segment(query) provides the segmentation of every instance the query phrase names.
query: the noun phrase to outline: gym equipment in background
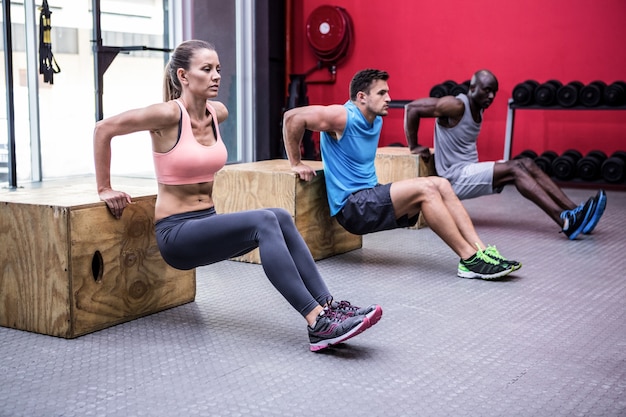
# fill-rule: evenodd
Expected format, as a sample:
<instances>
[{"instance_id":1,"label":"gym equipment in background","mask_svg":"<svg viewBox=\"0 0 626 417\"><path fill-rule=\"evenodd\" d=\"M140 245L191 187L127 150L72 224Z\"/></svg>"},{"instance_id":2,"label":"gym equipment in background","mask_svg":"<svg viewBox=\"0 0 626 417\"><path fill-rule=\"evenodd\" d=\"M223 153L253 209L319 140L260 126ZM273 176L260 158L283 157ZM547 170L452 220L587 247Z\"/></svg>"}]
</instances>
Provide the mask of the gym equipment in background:
<instances>
[{"instance_id":1,"label":"gym equipment in background","mask_svg":"<svg viewBox=\"0 0 626 417\"><path fill-rule=\"evenodd\" d=\"M535 103L542 106L551 106L556 104L557 94L558 89L563 86L561 82L557 80L549 80L544 83L540 84L534 91Z\"/></svg>"},{"instance_id":2,"label":"gym equipment in background","mask_svg":"<svg viewBox=\"0 0 626 417\"><path fill-rule=\"evenodd\" d=\"M603 100L604 92L605 87L606 89L606 82L599 80L595 80L597 81L593 81L581 88L580 95L580 101L582 105L589 107L596 107L602 104Z\"/></svg>"},{"instance_id":3,"label":"gym equipment in background","mask_svg":"<svg viewBox=\"0 0 626 417\"><path fill-rule=\"evenodd\" d=\"M597 180L601 178L601 167L603 162L607 159L607 155L603 151L599 150L592 150L577 162L577 176L583 180L588 181L592 181Z\"/></svg>"},{"instance_id":4,"label":"gym equipment in background","mask_svg":"<svg viewBox=\"0 0 626 417\"><path fill-rule=\"evenodd\" d=\"M549 80L542 84L532 79L529 79L514 86L511 97L507 103L508 108L504 141L504 151L503 160L512 160L512 145L517 111L526 110L626 110L626 81L619 80L608 84L601 80L593 81L586 85L576 80L564 84L557 80ZM555 86L557 86L555 102L553 96Z\"/></svg>"},{"instance_id":5,"label":"gym equipment in background","mask_svg":"<svg viewBox=\"0 0 626 417\"><path fill-rule=\"evenodd\" d=\"M520 154L516 155L513 159L518 159L526 157L534 160L538 155L535 151L530 149L525 149L527 150L523 150Z\"/></svg>"},{"instance_id":6,"label":"gym equipment in background","mask_svg":"<svg viewBox=\"0 0 626 417\"><path fill-rule=\"evenodd\" d=\"M534 103L534 95L535 89L541 84L534 80L530 79L518 84L514 88L512 93L513 97L513 102L517 105L521 106L525 106L530 105Z\"/></svg>"},{"instance_id":7,"label":"gym equipment in background","mask_svg":"<svg viewBox=\"0 0 626 417\"><path fill-rule=\"evenodd\" d=\"M525 149L513 158L514 160L522 158L531 158L543 172L559 181L564 181L581 180L585 182L602 182L614 184L622 183L626 181L626 151L620 150L613 152L610 157L602 150L591 150L584 157L581 152L575 149L568 149L559 156L557 152L548 149L539 155L533 149Z\"/></svg>"},{"instance_id":8,"label":"gym equipment in background","mask_svg":"<svg viewBox=\"0 0 626 417\"><path fill-rule=\"evenodd\" d=\"M453 87L450 91L450 95L455 96L459 94L467 94L469 90L470 83L470 79L465 81Z\"/></svg>"},{"instance_id":9,"label":"gym equipment in background","mask_svg":"<svg viewBox=\"0 0 626 417\"><path fill-rule=\"evenodd\" d=\"M622 81L616 81L608 85L604 90L604 104L611 106L620 106L626 104L626 82Z\"/></svg>"},{"instance_id":10,"label":"gym equipment in background","mask_svg":"<svg viewBox=\"0 0 626 417\"><path fill-rule=\"evenodd\" d=\"M623 182L626 178L626 151L615 151L612 155L603 162L601 168L602 177L606 182L611 183L618 183Z\"/></svg>"},{"instance_id":11,"label":"gym equipment in background","mask_svg":"<svg viewBox=\"0 0 626 417\"><path fill-rule=\"evenodd\" d=\"M573 80L565 84L558 80L552 79L542 83L529 79L514 86L512 93L512 102L517 106L539 106L544 107L559 106L566 108L581 106L593 108L603 106L621 106L626 105L626 82L621 80L615 81L609 84L601 80L595 80L585 85L582 81Z\"/></svg>"},{"instance_id":12,"label":"gym equipment in background","mask_svg":"<svg viewBox=\"0 0 626 417\"><path fill-rule=\"evenodd\" d=\"M444 96L451 95L452 89L458 85L455 81L451 80L447 80L439 84L434 85L431 89L429 93L430 97L440 98Z\"/></svg>"},{"instance_id":13,"label":"gym equipment in background","mask_svg":"<svg viewBox=\"0 0 626 417\"><path fill-rule=\"evenodd\" d=\"M579 104L580 91L584 85L581 81L573 81L561 86L557 91L556 98L557 104L564 107L572 107Z\"/></svg>"},{"instance_id":14,"label":"gym equipment in background","mask_svg":"<svg viewBox=\"0 0 626 417\"><path fill-rule=\"evenodd\" d=\"M572 149L567 150L553 161L552 166L553 174L557 179L565 181L574 179L577 173L577 165L578 161L582 158L582 154L578 150Z\"/></svg>"}]
</instances>

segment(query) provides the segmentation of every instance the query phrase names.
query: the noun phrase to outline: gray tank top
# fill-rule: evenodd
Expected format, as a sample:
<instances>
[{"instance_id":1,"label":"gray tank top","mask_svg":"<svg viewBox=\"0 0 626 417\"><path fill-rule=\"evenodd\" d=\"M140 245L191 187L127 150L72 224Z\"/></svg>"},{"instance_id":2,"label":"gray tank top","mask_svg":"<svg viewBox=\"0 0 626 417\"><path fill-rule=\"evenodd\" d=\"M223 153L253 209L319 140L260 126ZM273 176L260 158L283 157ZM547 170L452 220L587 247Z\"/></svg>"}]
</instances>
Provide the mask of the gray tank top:
<instances>
[{"instance_id":1,"label":"gray tank top","mask_svg":"<svg viewBox=\"0 0 626 417\"><path fill-rule=\"evenodd\" d=\"M462 118L457 125L451 128L442 127L436 121L434 133L435 161L436 169L438 175L453 181L463 166L469 163L474 163L478 162L478 154L476 144L477 138L481 128L481 123L476 123L473 119L470 108L468 97L464 94L460 94L455 97L464 102L465 108ZM482 119L482 109L481 111L481 121Z\"/></svg>"}]
</instances>

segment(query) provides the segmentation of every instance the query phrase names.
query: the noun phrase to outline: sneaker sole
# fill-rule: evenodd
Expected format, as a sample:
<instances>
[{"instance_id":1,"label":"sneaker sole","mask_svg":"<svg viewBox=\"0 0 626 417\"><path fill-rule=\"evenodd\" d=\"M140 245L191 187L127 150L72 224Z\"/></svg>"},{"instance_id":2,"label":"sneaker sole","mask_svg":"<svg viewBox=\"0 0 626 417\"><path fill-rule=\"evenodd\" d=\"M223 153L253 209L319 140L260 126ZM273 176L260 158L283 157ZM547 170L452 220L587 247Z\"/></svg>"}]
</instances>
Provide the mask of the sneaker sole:
<instances>
[{"instance_id":1,"label":"sneaker sole","mask_svg":"<svg viewBox=\"0 0 626 417\"><path fill-rule=\"evenodd\" d=\"M366 315L367 320L368 318L369 326L367 327L371 327L374 325L379 321L382 316L383 312L381 307L377 305L375 309L371 312Z\"/></svg>"},{"instance_id":2,"label":"sneaker sole","mask_svg":"<svg viewBox=\"0 0 626 417\"><path fill-rule=\"evenodd\" d=\"M333 345L341 343L361 333L371 326L369 318L365 315L363 321L348 332L342 335L332 339L328 339L318 342L310 344L310 350L314 352L322 350L327 348Z\"/></svg>"},{"instance_id":3,"label":"sneaker sole","mask_svg":"<svg viewBox=\"0 0 626 417\"><path fill-rule=\"evenodd\" d=\"M583 229L583 234L587 234L591 233L598 223L605 209L607 200L606 193L602 192L599 199L598 198L598 203L595 211L588 223Z\"/></svg>"},{"instance_id":4,"label":"sneaker sole","mask_svg":"<svg viewBox=\"0 0 626 417\"><path fill-rule=\"evenodd\" d=\"M488 274L478 274L470 271L464 272L466 271L458 271L457 274L458 277L468 279L478 279L491 280L503 277L513 272L516 269L510 268L506 270L499 273L487 275Z\"/></svg>"}]
</instances>

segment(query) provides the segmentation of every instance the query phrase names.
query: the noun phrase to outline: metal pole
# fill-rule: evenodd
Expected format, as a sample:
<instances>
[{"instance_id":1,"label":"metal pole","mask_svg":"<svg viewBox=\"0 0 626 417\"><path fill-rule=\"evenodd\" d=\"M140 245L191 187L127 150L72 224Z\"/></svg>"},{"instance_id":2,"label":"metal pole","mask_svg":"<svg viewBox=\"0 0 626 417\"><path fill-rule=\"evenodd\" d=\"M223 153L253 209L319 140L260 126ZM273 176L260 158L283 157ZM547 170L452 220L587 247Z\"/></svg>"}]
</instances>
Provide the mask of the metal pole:
<instances>
[{"instance_id":1,"label":"metal pole","mask_svg":"<svg viewBox=\"0 0 626 417\"><path fill-rule=\"evenodd\" d=\"M513 136L513 130L515 114L515 109L512 109L513 99L509 99L508 103L508 107L506 125L504 147L504 153L503 158L506 162L511 159L512 144Z\"/></svg>"},{"instance_id":2,"label":"metal pole","mask_svg":"<svg viewBox=\"0 0 626 417\"><path fill-rule=\"evenodd\" d=\"M17 188L15 148L15 128L13 84L12 40L11 25L11 13L10 15L11 2L3 0L3 19L4 23L3 28L5 59L5 72L6 88L7 118L8 148L9 188Z\"/></svg>"},{"instance_id":3,"label":"metal pole","mask_svg":"<svg viewBox=\"0 0 626 417\"><path fill-rule=\"evenodd\" d=\"M101 32L101 17L100 0L93 0L92 4L93 22L93 35L94 69L96 109L96 121L103 120L103 82L104 74L119 52L142 51L149 50L167 52L171 52L170 48L155 48L144 46L125 46L121 47L103 46Z\"/></svg>"},{"instance_id":4,"label":"metal pole","mask_svg":"<svg viewBox=\"0 0 626 417\"><path fill-rule=\"evenodd\" d=\"M170 44L169 36L170 34L170 0L163 0L164 25L163 26L164 31L163 38L163 46L169 48ZM163 66L165 66L169 60L169 54L168 53L164 54L164 61Z\"/></svg>"},{"instance_id":5,"label":"metal pole","mask_svg":"<svg viewBox=\"0 0 626 417\"><path fill-rule=\"evenodd\" d=\"M103 90L103 71L100 70L100 58L99 53L102 47L101 26L101 15L100 0L92 0L93 35L94 68L95 90L95 113L96 121L102 120L103 116L103 102L102 98Z\"/></svg>"},{"instance_id":6,"label":"metal pole","mask_svg":"<svg viewBox=\"0 0 626 417\"><path fill-rule=\"evenodd\" d=\"M38 67L38 46L36 24L35 19L36 13L34 1L25 1L26 48L28 92L30 131L31 157L31 177L32 181L38 182L42 181L41 141L40 140L40 126L38 84L39 80Z\"/></svg>"}]
</instances>

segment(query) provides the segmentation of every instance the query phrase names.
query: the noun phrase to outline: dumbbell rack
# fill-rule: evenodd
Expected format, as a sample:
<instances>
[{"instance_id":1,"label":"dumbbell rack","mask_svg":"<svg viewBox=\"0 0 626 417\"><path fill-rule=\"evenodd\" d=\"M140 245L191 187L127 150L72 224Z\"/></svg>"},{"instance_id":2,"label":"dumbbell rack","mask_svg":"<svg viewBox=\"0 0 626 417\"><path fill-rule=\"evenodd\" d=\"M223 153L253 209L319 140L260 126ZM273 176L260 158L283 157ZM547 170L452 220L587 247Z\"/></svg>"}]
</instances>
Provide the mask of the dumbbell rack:
<instances>
[{"instance_id":1,"label":"dumbbell rack","mask_svg":"<svg viewBox=\"0 0 626 417\"><path fill-rule=\"evenodd\" d=\"M508 107L507 116L503 160L510 160L511 156L513 136L515 116L516 110L588 110L626 110L626 105L618 106L611 106L603 105L592 107L582 105L578 105L571 107L565 107L557 105L550 106L530 105L524 106L516 105L511 97L508 102Z\"/></svg>"}]
</instances>

